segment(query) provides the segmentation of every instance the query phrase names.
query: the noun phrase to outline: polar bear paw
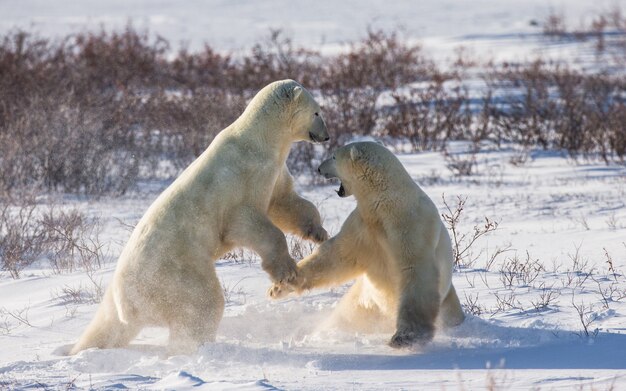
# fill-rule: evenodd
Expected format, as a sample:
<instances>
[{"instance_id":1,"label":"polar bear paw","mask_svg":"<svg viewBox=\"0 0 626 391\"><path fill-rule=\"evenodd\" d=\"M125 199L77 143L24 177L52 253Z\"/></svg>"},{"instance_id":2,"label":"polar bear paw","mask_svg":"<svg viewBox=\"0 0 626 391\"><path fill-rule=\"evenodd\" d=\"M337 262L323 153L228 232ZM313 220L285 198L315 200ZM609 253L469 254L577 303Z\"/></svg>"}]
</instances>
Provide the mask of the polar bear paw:
<instances>
[{"instance_id":1,"label":"polar bear paw","mask_svg":"<svg viewBox=\"0 0 626 391\"><path fill-rule=\"evenodd\" d=\"M398 330L392 337L389 343L389 346L395 348L402 348L409 347L415 344L423 345L427 343L432 340L434 334L432 330L423 329L419 331L411 331L407 330L403 331Z\"/></svg>"},{"instance_id":2,"label":"polar bear paw","mask_svg":"<svg viewBox=\"0 0 626 391\"><path fill-rule=\"evenodd\" d=\"M292 286L285 284L274 284L268 289L267 294L270 298L276 300L281 299L287 297L290 293L294 292L294 290Z\"/></svg>"},{"instance_id":3,"label":"polar bear paw","mask_svg":"<svg viewBox=\"0 0 626 391\"><path fill-rule=\"evenodd\" d=\"M305 240L306 239L319 243L326 241L329 237L329 235L325 229L322 226L312 225L306 230L305 236Z\"/></svg>"},{"instance_id":4,"label":"polar bear paw","mask_svg":"<svg viewBox=\"0 0 626 391\"><path fill-rule=\"evenodd\" d=\"M273 283L284 284L295 284L297 277L297 266L294 260L289 257L286 257L281 259L277 259L272 262L262 262L262 268L269 274L271 278Z\"/></svg>"}]
</instances>

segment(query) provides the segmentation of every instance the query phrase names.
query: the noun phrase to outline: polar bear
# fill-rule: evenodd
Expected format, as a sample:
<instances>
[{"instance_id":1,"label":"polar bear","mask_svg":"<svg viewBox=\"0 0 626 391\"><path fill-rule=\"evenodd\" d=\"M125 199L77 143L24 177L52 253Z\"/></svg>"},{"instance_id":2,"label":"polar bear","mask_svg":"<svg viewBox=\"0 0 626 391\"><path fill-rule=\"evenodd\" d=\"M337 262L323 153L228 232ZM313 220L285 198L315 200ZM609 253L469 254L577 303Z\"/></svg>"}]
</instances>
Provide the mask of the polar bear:
<instances>
[{"instance_id":1,"label":"polar bear","mask_svg":"<svg viewBox=\"0 0 626 391\"><path fill-rule=\"evenodd\" d=\"M213 341L224 310L224 297L213 262L234 247L246 247L256 252L262 259L262 267L275 283L292 281L296 275L296 264L289 254L284 231L318 242L324 241L328 236L321 224L320 214L312 203L300 197L294 190L293 180L286 166L286 160L292 143L299 141L320 142L328 140L329 136L319 106L309 92L293 80L273 82L258 92L238 119L218 134L209 146L152 204L137 225L121 254L112 280L92 322L71 350L70 355L91 347L108 348L125 346L146 326L169 327L171 348L175 351L189 351L208 341Z\"/></svg>"},{"instance_id":2,"label":"polar bear","mask_svg":"<svg viewBox=\"0 0 626 391\"><path fill-rule=\"evenodd\" d=\"M356 277L356 281L339 303L333 315L335 324L364 332L392 330L395 322L395 332L389 344L393 347L401 347L430 341L433 337L436 318L448 326L460 324L465 318L452 282L453 256L450 238L434 203L411 178L398 159L383 146L375 142L358 142L339 148L332 157L321 164L318 171L327 178L339 178L342 182L337 192L340 197L355 196L357 204L337 235L325 242L313 253L298 264L298 277L294 285L275 283L268 292L272 298L281 298L293 291L299 293L317 287L339 285Z\"/></svg>"}]
</instances>

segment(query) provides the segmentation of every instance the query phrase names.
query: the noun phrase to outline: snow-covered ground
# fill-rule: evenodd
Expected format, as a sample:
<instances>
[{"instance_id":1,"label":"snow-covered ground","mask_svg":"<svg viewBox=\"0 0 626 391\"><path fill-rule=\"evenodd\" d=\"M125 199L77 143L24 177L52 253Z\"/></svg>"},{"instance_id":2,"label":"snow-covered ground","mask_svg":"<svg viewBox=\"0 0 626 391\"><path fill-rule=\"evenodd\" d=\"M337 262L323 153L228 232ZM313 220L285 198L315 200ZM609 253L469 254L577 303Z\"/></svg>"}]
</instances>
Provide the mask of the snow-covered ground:
<instances>
[{"instance_id":1,"label":"snow-covered ground","mask_svg":"<svg viewBox=\"0 0 626 391\"><path fill-rule=\"evenodd\" d=\"M479 239L471 248L473 262L457 270L453 281L469 315L465 323L452 330L440 331L431 345L412 351L398 351L385 346L390 335L357 335L319 329L346 288L312 292L304 297L271 303L264 295L269 282L254 255L246 252L237 260L221 261L216 264L228 301L217 341L188 356L168 356L165 347L167 332L160 329L145 330L129 349L85 351L72 358L63 355L92 317L98 305L74 301L67 292L93 293L96 284L106 285L112 276L117 255L130 234L126 225L135 223L164 185L150 184L150 190L118 198L94 200L66 198L62 201L104 221L100 239L108 248L108 263L90 278L82 271L56 275L46 266L26 270L18 281L0 273L0 389L262 389L438 389L626 389L626 177L626 167L571 161L558 153L532 152L526 164L512 165L509 160L519 152L508 150L481 152L476 176L454 178L440 153L401 155L402 164L445 213L442 194L453 208L458 196L468 197L459 230L468 234L487 217L500 223L497 230ZM529 21L542 21L551 10L562 14L575 26L616 5L626 7L626 0L428 1L246 1L82 1L0 0L0 34L19 27L51 38L86 29L121 28L129 22L163 36L175 46L182 41L197 49L206 41L222 50L243 50L266 36L269 28L281 28L299 44L330 52L365 35L366 27L393 29L400 27L406 39L420 41L432 56L441 61L452 58L460 45L480 59L527 60L538 54L578 61L582 51L579 43L546 41ZM355 201L337 198L331 186L309 186L302 180L298 190L318 204L330 233L336 233Z\"/></svg>"},{"instance_id":2,"label":"snow-covered ground","mask_svg":"<svg viewBox=\"0 0 626 391\"><path fill-rule=\"evenodd\" d=\"M453 330L441 330L430 345L413 351L398 351L385 346L390 335L357 335L319 328L346 288L312 292L304 297L271 303L264 294L269 282L254 254L244 253L237 261L218 261L217 270L229 300L216 343L205 345L195 354L184 356L166 355L167 330L149 328L127 349L85 351L72 358L62 355L93 316L97 304L78 303L63 295L63 290L93 290L93 284L84 272L56 275L48 269L29 269L18 281L3 275L0 279L0 305L6 312L0 319L8 327L0 337L0 388L12 389L77 387L99 389L127 388L158 389L477 389L495 384L497 388L524 389L602 389L626 387L626 297L626 241L626 168L574 162L554 153L536 152L521 167L509 164L512 151L480 153L477 175L462 179L453 176L439 153L403 154L400 160L445 213L442 194L452 207L457 196L468 197L458 231L468 233L487 216L500 223L497 230L478 240L472 248L474 263L455 272L454 282L467 311L481 312ZM115 256L129 234L125 224L135 224L156 194L152 192L112 199L67 201L106 222L101 240L110 245L110 261L93 278L106 284L113 272ZM328 229L335 234L355 201L336 197L333 186L302 186L299 191L318 204ZM537 272L510 274L506 265L516 259ZM575 306L583 307L584 320L591 320L587 337ZM28 319L28 326L7 315L6 310ZM616 276L608 269L606 252L611 256ZM498 248L507 250L487 264Z\"/></svg>"}]
</instances>

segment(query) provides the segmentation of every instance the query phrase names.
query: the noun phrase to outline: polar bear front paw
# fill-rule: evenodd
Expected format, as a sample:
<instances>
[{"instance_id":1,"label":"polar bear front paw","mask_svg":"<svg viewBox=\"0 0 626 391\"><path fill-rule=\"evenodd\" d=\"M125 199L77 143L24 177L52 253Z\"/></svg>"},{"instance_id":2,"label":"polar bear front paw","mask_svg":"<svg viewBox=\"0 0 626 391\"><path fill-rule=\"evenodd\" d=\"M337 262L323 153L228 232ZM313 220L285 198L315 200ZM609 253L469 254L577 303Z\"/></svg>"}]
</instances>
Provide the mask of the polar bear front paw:
<instances>
[{"instance_id":1,"label":"polar bear front paw","mask_svg":"<svg viewBox=\"0 0 626 391\"><path fill-rule=\"evenodd\" d=\"M420 331L397 331L392 337L389 343L389 346L395 348L402 348L409 347L415 344L423 345L427 343L432 340L433 336L433 331L424 329Z\"/></svg>"},{"instance_id":2,"label":"polar bear front paw","mask_svg":"<svg viewBox=\"0 0 626 391\"><path fill-rule=\"evenodd\" d=\"M320 243L326 241L329 237L329 235L325 229L321 226L312 225L306 232L305 237L305 239L311 240L317 243Z\"/></svg>"},{"instance_id":3,"label":"polar bear front paw","mask_svg":"<svg viewBox=\"0 0 626 391\"><path fill-rule=\"evenodd\" d=\"M294 284L296 280L297 276L297 266L294 260L289 257L282 260L276 260L270 264L271 263L263 262L262 265L263 269L269 274L271 278L273 283L282 284Z\"/></svg>"},{"instance_id":4,"label":"polar bear front paw","mask_svg":"<svg viewBox=\"0 0 626 391\"><path fill-rule=\"evenodd\" d=\"M290 293L294 292L294 290L291 286L284 284L274 284L268 289L267 293L270 298L276 300L281 299L287 297Z\"/></svg>"}]
</instances>

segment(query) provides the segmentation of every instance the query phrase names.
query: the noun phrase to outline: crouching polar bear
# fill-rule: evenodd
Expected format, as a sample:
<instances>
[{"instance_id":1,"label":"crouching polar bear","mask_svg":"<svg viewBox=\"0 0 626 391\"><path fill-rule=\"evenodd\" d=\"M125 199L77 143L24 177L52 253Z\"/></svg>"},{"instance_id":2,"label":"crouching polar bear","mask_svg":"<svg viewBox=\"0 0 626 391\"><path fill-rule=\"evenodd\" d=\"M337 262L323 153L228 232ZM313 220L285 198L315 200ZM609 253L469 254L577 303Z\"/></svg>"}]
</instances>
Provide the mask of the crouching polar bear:
<instances>
[{"instance_id":1,"label":"crouching polar bear","mask_svg":"<svg viewBox=\"0 0 626 391\"><path fill-rule=\"evenodd\" d=\"M219 133L207 149L157 198L136 226L120 257L112 280L92 322L71 350L70 355L91 347L108 348L125 346L146 326L164 326L169 328L171 345L174 351L188 351L214 338L224 310L224 296L212 262L234 247L247 247L260 255L263 268L275 283L292 281L296 275L296 264L290 256L283 230L317 242L327 239L327 234L321 225L320 216L314 205L294 192L292 178L286 166L286 159L292 143L301 140L319 142L328 140L329 136L318 105L308 91L290 79L266 85L251 101L243 113L235 122Z\"/></svg>"},{"instance_id":2,"label":"crouching polar bear","mask_svg":"<svg viewBox=\"0 0 626 391\"><path fill-rule=\"evenodd\" d=\"M342 181L338 193L342 198L354 194L358 205L344 223L339 233L324 243L313 253L298 264L298 277L294 284L274 284L268 292L271 297L280 298L295 290L298 294L315 287L339 285L357 277L356 281L339 303L333 315L333 322L340 327L366 332L390 330L396 329L389 345L399 347L430 341L433 337L436 318L448 326L460 324L465 317L451 280L453 267L451 240L439 216L438 209L430 199L414 182L396 157L384 147L374 142L358 142L339 148L332 157L320 165L319 172L327 178L338 178Z\"/></svg>"}]
</instances>

